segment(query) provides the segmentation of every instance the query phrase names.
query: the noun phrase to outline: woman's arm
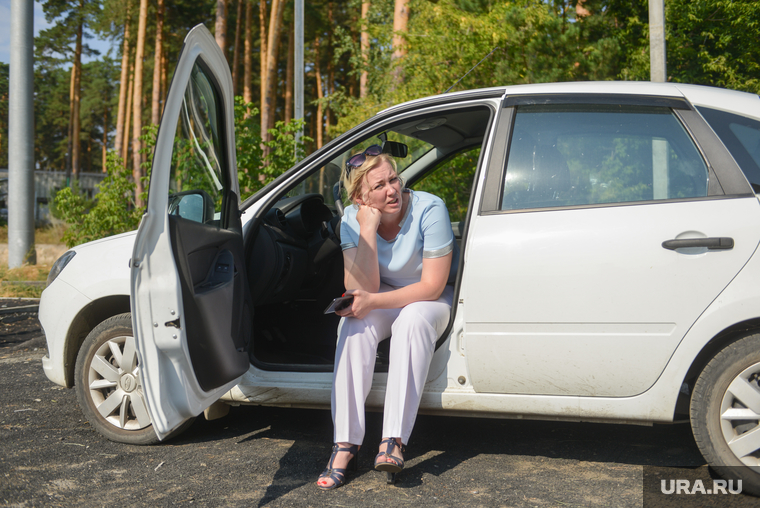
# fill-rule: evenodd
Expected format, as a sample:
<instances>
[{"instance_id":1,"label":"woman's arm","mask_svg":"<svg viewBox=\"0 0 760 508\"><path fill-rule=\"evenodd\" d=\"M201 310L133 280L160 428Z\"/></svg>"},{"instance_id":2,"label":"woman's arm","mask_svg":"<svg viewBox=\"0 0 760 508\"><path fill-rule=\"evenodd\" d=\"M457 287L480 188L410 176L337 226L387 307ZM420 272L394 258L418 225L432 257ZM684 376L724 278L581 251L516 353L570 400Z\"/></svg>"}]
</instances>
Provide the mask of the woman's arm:
<instances>
[{"instance_id":1,"label":"woman's arm","mask_svg":"<svg viewBox=\"0 0 760 508\"><path fill-rule=\"evenodd\" d=\"M362 239L358 248L351 248L343 251L344 271L344 285L347 290L363 290L369 292L378 292L380 284L379 269L376 251L365 245L366 251L362 253L361 248Z\"/></svg>"},{"instance_id":2,"label":"woman's arm","mask_svg":"<svg viewBox=\"0 0 760 508\"><path fill-rule=\"evenodd\" d=\"M421 280L417 283L411 284L402 288L382 293L368 291L363 288L347 291L347 294L354 294L354 301L349 308L336 312L340 316L351 316L361 319L372 310L383 308L400 308L417 301L431 301L439 299L446 285L450 271L453 252L437 258L423 258ZM359 249L351 249L343 252L355 251Z\"/></svg>"},{"instance_id":3,"label":"woman's arm","mask_svg":"<svg viewBox=\"0 0 760 508\"><path fill-rule=\"evenodd\" d=\"M360 226L359 238L357 248L343 250L344 262L344 285L348 290L359 289L374 293L379 292L380 282L379 267L377 249L377 231L380 220L380 212L374 208L361 204L356 218Z\"/></svg>"}]
</instances>

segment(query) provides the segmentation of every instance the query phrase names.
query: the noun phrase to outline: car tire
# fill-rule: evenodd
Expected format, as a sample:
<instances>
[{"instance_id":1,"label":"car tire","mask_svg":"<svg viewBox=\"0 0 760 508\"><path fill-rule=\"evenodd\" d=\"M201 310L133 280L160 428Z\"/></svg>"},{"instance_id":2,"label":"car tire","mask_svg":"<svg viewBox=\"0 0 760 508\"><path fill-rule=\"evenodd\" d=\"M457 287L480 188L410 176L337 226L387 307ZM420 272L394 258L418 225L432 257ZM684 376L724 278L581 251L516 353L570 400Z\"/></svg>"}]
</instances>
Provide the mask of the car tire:
<instances>
[{"instance_id":1,"label":"car tire","mask_svg":"<svg viewBox=\"0 0 760 508\"><path fill-rule=\"evenodd\" d=\"M760 440L748 447L738 439L749 432L760 431L760 365L760 334L750 334L728 345L713 357L698 377L691 397L690 416L694 438L703 456L716 473L728 480L742 480L742 492L760 496Z\"/></svg>"},{"instance_id":2,"label":"car tire","mask_svg":"<svg viewBox=\"0 0 760 508\"><path fill-rule=\"evenodd\" d=\"M131 320L131 313L124 313L105 320L92 330L83 343L78 353L75 371L75 389L80 407L94 429L109 440L122 443L137 445L151 445L159 441L151 422L137 369L137 356ZM194 419L189 419L168 437L175 437L191 425Z\"/></svg>"}]
</instances>

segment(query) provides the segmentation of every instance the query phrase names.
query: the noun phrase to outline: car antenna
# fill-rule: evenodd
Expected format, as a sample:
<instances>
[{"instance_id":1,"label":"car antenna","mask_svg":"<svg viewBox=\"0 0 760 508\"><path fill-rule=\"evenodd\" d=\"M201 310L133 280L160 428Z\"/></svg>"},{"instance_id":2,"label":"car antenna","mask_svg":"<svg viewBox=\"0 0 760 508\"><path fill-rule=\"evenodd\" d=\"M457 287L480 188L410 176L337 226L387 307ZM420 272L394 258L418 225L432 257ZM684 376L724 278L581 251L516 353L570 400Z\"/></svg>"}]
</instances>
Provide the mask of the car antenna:
<instances>
[{"instance_id":1,"label":"car antenna","mask_svg":"<svg viewBox=\"0 0 760 508\"><path fill-rule=\"evenodd\" d=\"M466 77L473 70L478 66L485 60L494 52L498 49L501 49L498 47L496 47L490 52L474 66L464 75L443 93L447 93Z\"/></svg>"}]
</instances>

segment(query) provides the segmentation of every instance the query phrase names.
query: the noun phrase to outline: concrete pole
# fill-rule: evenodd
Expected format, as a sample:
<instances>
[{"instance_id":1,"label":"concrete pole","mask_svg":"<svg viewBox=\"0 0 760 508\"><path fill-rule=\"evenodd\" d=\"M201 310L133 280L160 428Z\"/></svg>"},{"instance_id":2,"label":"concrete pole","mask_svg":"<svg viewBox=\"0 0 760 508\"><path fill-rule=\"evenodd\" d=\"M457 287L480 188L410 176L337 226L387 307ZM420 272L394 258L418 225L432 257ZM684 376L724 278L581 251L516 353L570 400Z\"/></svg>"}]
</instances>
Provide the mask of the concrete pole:
<instances>
[{"instance_id":1,"label":"concrete pole","mask_svg":"<svg viewBox=\"0 0 760 508\"><path fill-rule=\"evenodd\" d=\"M295 44L294 53L294 119L304 119L304 0L295 0L294 5L295 10L294 17L294 42ZM296 143L300 142L303 132L302 128L296 135Z\"/></svg>"},{"instance_id":2,"label":"concrete pole","mask_svg":"<svg viewBox=\"0 0 760 508\"><path fill-rule=\"evenodd\" d=\"M650 81L655 82L667 82L666 57L665 24L664 4L664 0L649 0L649 20L650 42Z\"/></svg>"},{"instance_id":3,"label":"concrete pole","mask_svg":"<svg viewBox=\"0 0 760 508\"><path fill-rule=\"evenodd\" d=\"M9 170L8 193L8 241L9 247L8 264L9 268L18 267L25 263L36 264L36 254L34 248L34 154L33 101L34 84L33 79L33 2L29 0L11 0L11 11L10 80L9 85Z\"/></svg>"}]
</instances>

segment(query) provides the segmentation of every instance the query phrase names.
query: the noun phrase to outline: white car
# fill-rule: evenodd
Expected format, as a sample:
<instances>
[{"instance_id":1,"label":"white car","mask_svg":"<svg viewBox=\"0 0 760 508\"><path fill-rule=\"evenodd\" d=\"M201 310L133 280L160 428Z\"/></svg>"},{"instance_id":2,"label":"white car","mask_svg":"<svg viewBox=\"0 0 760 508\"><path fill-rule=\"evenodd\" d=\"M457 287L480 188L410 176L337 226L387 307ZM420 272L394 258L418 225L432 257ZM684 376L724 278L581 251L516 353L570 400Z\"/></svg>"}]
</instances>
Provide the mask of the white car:
<instances>
[{"instance_id":1,"label":"white car","mask_svg":"<svg viewBox=\"0 0 760 508\"><path fill-rule=\"evenodd\" d=\"M223 56L205 27L196 27L187 36L168 97L156 145L147 210L137 231L73 248L56 263L38 313L49 344L43 368L52 382L76 389L82 409L93 427L111 440L144 444L168 437L213 403L210 413L221 414L228 403L328 409L338 317L322 310L344 290L339 228L342 204L333 202L333 187L348 155L377 142L396 157L408 187L433 192L445 198L462 252L449 327L437 343L420 412L447 415L649 424L689 420L705 460L728 478L742 478L744 491L760 494L760 277L760 201L760 97L751 94L675 83L616 82L539 84L466 91L425 98L389 108L329 143L241 204L236 173L231 75ZM382 408L388 356L380 351L368 408Z\"/></svg>"}]
</instances>

